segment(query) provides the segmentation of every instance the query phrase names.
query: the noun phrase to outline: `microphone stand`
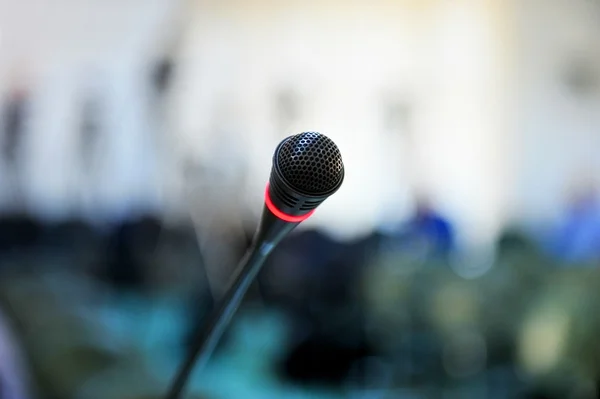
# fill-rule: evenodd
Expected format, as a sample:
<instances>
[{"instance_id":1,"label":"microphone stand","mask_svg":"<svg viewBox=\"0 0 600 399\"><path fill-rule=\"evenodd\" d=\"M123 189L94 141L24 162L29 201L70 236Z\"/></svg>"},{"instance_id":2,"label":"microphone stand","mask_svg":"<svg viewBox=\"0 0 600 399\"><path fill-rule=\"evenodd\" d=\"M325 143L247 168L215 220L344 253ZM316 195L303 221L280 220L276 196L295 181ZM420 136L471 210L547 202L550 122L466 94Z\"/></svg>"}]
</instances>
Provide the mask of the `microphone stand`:
<instances>
[{"instance_id":1,"label":"microphone stand","mask_svg":"<svg viewBox=\"0 0 600 399\"><path fill-rule=\"evenodd\" d=\"M302 221L309 217L318 205L340 188L344 177L344 167L339 149L330 139L316 132L306 132L286 138L278 145L273 158L273 166L265 194L265 203L260 223L252 247L244 257L229 288L211 316L205 330L200 335L175 378L166 399L179 399L195 363L199 361L201 366L205 366L249 288L268 256L277 244ZM316 173L319 168L323 172ZM302 190L298 191L298 185Z\"/></svg>"},{"instance_id":2,"label":"microphone stand","mask_svg":"<svg viewBox=\"0 0 600 399\"><path fill-rule=\"evenodd\" d=\"M236 271L235 276L223 297L219 301L206 326L197 337L187 357L178 372L165 399L180 399L185 386L197 362L201 368L206 366L220 339L227 328L250 286L261 269L268 256L277 244L292 230L300 223L286 222L277 218L265 207L253 244L241 261Z\"/></svg>"}]
</instances>

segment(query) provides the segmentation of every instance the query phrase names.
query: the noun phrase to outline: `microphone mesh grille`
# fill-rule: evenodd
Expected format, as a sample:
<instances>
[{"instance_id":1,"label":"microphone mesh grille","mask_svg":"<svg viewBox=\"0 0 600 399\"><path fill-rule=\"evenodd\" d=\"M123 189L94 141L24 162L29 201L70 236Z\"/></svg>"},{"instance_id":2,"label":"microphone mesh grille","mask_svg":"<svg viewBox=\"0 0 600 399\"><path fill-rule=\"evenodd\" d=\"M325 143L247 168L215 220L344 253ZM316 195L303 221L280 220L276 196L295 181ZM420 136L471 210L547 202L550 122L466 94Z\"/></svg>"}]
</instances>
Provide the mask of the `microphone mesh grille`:
<instances>
[{"instance_id":1,"label":"microphone mesh grille","mask_svg":"<svg viewBox=\"0 0 600 399\"><path fill-rule=\"evenodd\" d=\"M282 176L292 187L309 195L317 195L326 193L334 189L340 182L343 177L343 163L339 149L331 139L317 132L305 132L290 137L284 141L280 148L277 163Z\"/></svg>"}]
</instances>

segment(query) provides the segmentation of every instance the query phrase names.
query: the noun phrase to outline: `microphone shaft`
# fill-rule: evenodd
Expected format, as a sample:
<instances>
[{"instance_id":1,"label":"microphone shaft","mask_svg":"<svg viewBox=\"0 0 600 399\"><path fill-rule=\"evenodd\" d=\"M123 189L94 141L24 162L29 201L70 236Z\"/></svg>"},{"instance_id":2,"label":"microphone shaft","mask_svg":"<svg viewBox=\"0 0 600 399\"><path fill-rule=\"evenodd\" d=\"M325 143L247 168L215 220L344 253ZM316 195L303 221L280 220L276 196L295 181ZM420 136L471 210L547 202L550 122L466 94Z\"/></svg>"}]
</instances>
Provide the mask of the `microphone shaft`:
<instances>
[{"instance_id":1,"label":"microphone shaft","mask_svg":"<svg viewBox=\"0 0 600 399\"><path fill-rule=\"evenodd\" d=\"M264 242L259 245L254 245L247 253L241 261L237 269L237 274L225 294L212 314L205 328L195 341L185 361L182 365L165 399L180 399L183 391L191 373L197 363L201 369L205 367L232 318L240 305L245 295L264 263L273 246L271 242Z\"/></svg>"}]
</instances>

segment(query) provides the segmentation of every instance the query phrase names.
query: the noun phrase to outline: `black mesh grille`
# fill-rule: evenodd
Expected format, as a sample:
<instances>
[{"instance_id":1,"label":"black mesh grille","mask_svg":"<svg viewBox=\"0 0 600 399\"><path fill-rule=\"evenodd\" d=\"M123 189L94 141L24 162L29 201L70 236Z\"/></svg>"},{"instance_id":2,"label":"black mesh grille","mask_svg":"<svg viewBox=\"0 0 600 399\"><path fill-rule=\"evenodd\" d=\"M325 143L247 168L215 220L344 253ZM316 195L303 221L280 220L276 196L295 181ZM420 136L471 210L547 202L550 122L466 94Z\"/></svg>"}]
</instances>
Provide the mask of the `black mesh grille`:
<instances>
[{"instance_id":1,"label":"black mesh grille","mask_svg":"<svg viewBox=\"0 0 600 399\"><path fill-rule=\"evenodd\" d=\"M317 132L305 132L290 137L282 144L278 156L278 166L282 175L288 183L296 189L308 194L317 195L331 191L338 185L343 177L343 165L340 152L334 142L327 137Z\"/></svg>"}]
</instances>

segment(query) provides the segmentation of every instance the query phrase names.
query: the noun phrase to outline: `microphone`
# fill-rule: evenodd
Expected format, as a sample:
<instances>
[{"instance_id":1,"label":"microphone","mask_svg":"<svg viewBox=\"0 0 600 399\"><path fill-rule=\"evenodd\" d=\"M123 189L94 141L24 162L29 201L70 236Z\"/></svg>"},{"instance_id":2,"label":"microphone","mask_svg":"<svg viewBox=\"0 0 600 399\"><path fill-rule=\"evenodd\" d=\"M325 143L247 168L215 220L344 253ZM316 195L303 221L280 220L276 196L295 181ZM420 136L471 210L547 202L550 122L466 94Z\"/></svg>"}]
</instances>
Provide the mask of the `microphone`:
<instances>
[{"instance_id":1,"label":"microphone","mask_svg":"<svg viewBox=\"0 0 600 399\"><path fill-rule=\"evenodd\" d=\"M257 275L268 256L287 234L314 213L316 208L339 189L344 179L344 166L339 149L331 139L317 132L305 132L285 138L277 147L274 154L270 178L266 186L264 208L252 245L242 260L229 287L213 313L206 326L192 347L188 356L175 378L166 399L179 399L196 362L202 367L206 364L242 301L245 294Z\"/></svg>"}]
</instances>

